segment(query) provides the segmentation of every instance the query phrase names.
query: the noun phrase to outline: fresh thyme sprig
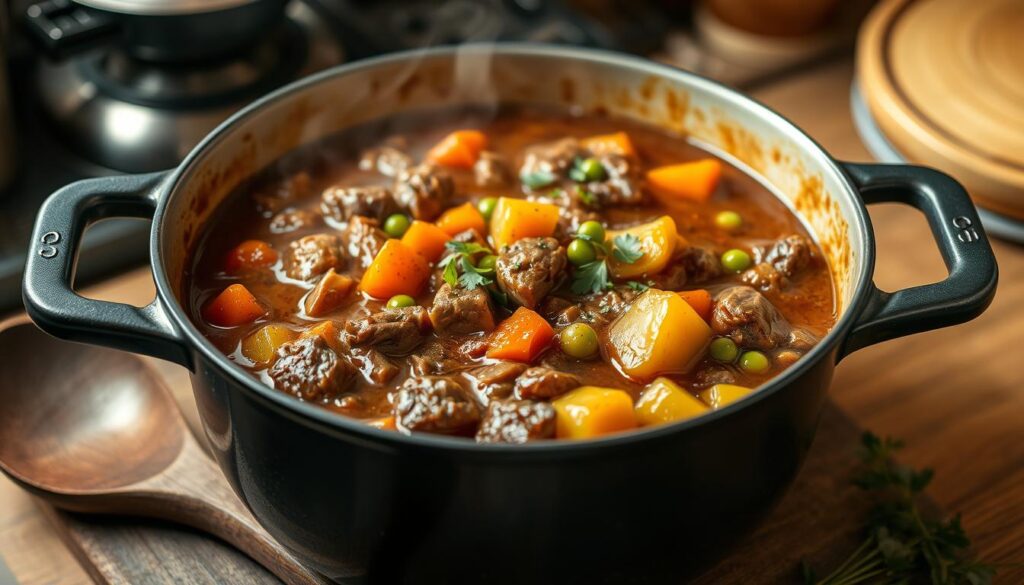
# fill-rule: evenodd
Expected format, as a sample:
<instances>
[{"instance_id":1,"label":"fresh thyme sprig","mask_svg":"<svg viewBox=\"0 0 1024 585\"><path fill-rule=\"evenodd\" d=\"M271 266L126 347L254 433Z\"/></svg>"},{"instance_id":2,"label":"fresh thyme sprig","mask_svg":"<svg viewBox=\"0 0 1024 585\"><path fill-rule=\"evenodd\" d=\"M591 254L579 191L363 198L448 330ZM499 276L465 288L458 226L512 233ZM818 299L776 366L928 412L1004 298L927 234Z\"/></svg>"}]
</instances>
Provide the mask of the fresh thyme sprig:
<instances>
[{"instance_id":1,"label":"fresh thyme sprig","mask_svg":"<svg viewBox=\"0 0 1024 585\"><path fill-rule=\"evenodd\" d=\"M995 573L994 568L973 558L970 551L970 542L961 525L959 515L947 520L930 518L917 506L917 499L932 479L934 473L929 469L915 470L896 463L892 457L903 445L901 441L889 438L880 438L869 432L862 436L862 467L853 480L854 484L868 492L875 498L876 504L868 522L866 539L841 565L823 578L818 578L814 570L804 562L801 567L804 585L910 585L920 583L935 585L989 585Z\"/></svg>"}]
</instances>

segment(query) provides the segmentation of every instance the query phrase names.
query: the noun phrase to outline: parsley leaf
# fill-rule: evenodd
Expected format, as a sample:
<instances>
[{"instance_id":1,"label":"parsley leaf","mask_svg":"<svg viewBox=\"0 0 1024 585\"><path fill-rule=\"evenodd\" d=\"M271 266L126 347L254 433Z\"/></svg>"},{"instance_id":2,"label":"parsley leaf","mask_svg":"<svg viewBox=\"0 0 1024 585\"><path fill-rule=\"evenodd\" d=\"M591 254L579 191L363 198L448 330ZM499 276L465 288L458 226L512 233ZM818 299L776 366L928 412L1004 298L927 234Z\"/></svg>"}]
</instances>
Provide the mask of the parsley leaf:
<instances>
[{"instance_id":1,"label":"parsley leaf","mask_svg":"<svg viewBox=\"0 0 1024 585\"><path fill-rule=\"evenodd\" d=\"M613 256L619 261L628 264L632 264L645 254L640 248L640 241L638 237L629 233L616 236L613 241L614 243Z\"/></svg>"},{"instance_id":2,"label":"parsley leaf","mask_svg":"<svg viewBox=\"0 0 1024 585\"><path fill-rule=\"evenodd\" d=\"M531 189L538 189L550 185L555 182L557 176L547 171L535 171L528 173L524 173L520 175L520 181L526 186Z\"/></svg>"},{"instance_id":3,"label":"parsley leaf","mask_svg":"<svg viewBox=\"0 0 1024 585\"><path fill-rule=\"evenodd\" d=\"M579 183L583 183L587 181L586 175L582 169L578 166L573 166L570 170L568 174L570 179L574 181Z\"/></svg>"},{"instance_id":4,"label":"parsley leaf","mask_svg":"<svg viewBox=\"0 0 1024 585\"><path fill-rule=\"evenodd\" d=\"M876 504L867 526L867 538L856 551L831 574L821 580L809 565L802 563L803 581L809 585L833 585L865 582L871 576L880 583L932 583L937 585L990 584L995 571L994 567L978 561L971 555L970 542L957 516L947 520L936 518L918 505L917 499L932 478L930 469L917 470L898 464L893 455L903 446L902 442L865 433L862 439L862 467L853 483L872 494Z\"/></svg>"},{"instance_id":5,"label":"parsley leaf","mask_svg":"<svg viewBox=\"0 0 1024 585\"><path fill-rule=\"evenodd\" d=\"M449 260L445 266L442 274L443 278L448 285L454 288L458 285L459 278L455 262L450 260L455 258L455 256L451 256L445 260Z\"/></svg>"},{"instance_id":6,"label":"parsley leaf","mask_svg":"<svg viewBox=\"0 0 1024 585\"><path fill-rule=\"evenodd\" d=\"M582 295L583 294L600 292L611 287L607 265L604 260L596 260L578 267L574 272L571 290L574 294Z\"/></svg>"},{"instance_id":7,"label":"parsley leaf","mask_svg":"<svg viewBox=\"0 0 1024 585\"><path fill-rule=\"evenodd\" d=\"M491 249L486 246L473 242L462 242L451 240L445 244L446 248L453 254L459 254L472 255L483 252L491 253Z\"/></svg>"},{"instance_id":8,"label":"parsley leaf","mask_svg":"<svg viewBox=\"0 0 1024 585\"><path fill-rule=\"evenodd\" d=\"M485 286L491 283L492 280L483 275L469 260L467 256L462 256L461 262L462 274L458 279L459 283L468 290L472 290L480 286Z\"/></svg>"},{"instance_id":9,"label":"parsley leaf","mask_svg":"<svg viewBox=\"0 0 1024 585\"><path fill-rule=\"evenodd\" d=\"M650 287L649 285L636 281L627 281L627 286L636 291L641 292L648 290Z\"/></svg>"}]
</instances>

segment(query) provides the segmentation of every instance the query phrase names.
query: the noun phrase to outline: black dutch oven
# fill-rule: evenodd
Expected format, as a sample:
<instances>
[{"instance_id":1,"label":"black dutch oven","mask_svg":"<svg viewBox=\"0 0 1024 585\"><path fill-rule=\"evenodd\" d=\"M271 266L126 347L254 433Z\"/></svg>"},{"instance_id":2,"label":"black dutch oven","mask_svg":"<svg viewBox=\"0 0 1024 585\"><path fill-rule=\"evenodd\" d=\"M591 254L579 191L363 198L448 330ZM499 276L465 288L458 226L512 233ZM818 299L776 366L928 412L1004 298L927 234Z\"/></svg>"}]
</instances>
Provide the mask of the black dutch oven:
<instances>
[{"instance_id":1,"label":"black dutch oven","mask_svg":"<svg viewBox=\"0 0 1024 585\"><path fill-rule=\"evenodd\" d=\"M39 213L26 272L23 300L40 328L66 339L109 346L168 359L189 368L207 439L235 490L274 536L323 574L347 582L418 583L672 582L727 548L769 510L793 479L812 441L836 363L853 350L887 339L967 321L985 309L995 292L998 267L968 194L950 177L927 168L839 163L786 119L737 92L697 76L645 60L590 50L499 44L406 53L355 63L297 82L239 112L208 136L179 167L167 173L94 179L72 184L51 196ZM802 218L823 249L834 277L838 320L830 333L800 361L742 401L693 420L589 441L554 441L523 445L480 445L464 439L381 431L299 401L266 386L227 359L188 321L183 280L190 251L222 200L247 177L292 150L359 123L404 111L498 102L598 109L678 131L756 174ZM71 289L77 245L86 225L111 215L153 218L150 253L158 297L143 309L82 298ZM945 281L889 293L872 284L875 245L865 203L902 202L924 212L950 272Z\"/></svg>"}]
</instances>

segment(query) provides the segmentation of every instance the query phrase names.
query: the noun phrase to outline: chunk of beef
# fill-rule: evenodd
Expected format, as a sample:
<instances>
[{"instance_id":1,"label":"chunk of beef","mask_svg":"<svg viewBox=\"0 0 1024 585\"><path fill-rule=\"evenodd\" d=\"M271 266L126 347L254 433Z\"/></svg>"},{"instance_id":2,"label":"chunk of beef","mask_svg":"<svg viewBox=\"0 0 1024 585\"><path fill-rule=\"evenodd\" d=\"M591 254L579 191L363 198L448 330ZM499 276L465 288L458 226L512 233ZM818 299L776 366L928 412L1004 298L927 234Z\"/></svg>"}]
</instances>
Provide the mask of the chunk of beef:
<instances>
[{"instance_id":1,"label":"chunk of beef","mask_svg":"<svg viewBox=\"0 0 1024 585\"><path fill-rule=\"evenodd\" d=\"M818 336L805 329L798 327L794 327L791 332L786 344L790 348L804 352L808 351L820 341Z\"/></svg>"},{"instance_id":2,"label":"chunk of beef","mask_svg":"<svg viewBox=\"0 0 1024 585\"><path fill-rule=\"evenodd\" d=\"M480 418L479 409L467 392L455 378L444 376L426 376L407 379L397 393L394 410L396 421L400 428L410 431L449 434L468 434L475 430Z\"/></svg>"},{"instance_id":3,"label":"chunk of beef","mask_svg":"<svg viewBox=\"0 0 1024 585\"><path fill-rule=\"evenodd\" d=\"M278 183L272 192L258 192L252 196L259 211L268 217L288 207L308 193L312 184L311 176L305 170L290 176Z\"/></svg>"},{"instance_id":4,"label":"chunk of beef","mask_svg":"<svg viewBox=\"0 0 1024 585\"><path fill-rule=\"evenodd\" d=\"M423 345L415 354L410 356L412 373L420 376L452 373L463 367L462 357L458 352L453 350L439 339L432 339Z\"/></svg>"},{"instance_id":5,"label":"chunk of beef","mask_svg":"<svg viewBox=\"0 0 1024 585\"><path fill-rule=\"evenodd\" d=\"M269 224L269 228L272 233L279 234L288 233L302 229L314 227L318 221L318 216L314 213L310 211L302 209L288 210L282 211L273 216Z\"/></svg>"},{"instance_id":6,"label":"chunk of beef","mask_svg":"<svg viewBox=\"0 0 1024 585\"><path fill-rule=\"evenodd\" d=\"M569 300L558 297L547 297L541 304L539 308L539 313L547 320L552 322L559 327L565 327L579 319L581 315L581 310L579 305Z\"/></svg>"},{"instance_id":7,"label":"chunk of beef","mask_svg":"<svg viewBox=\"0 0 1024 585\"><path fill-rule=\"evenodd\" d=\"M807 238L798 234L793 234L777 241L766 249L755 250L755 256L760 256L757 261L769 264L786 277L791 277L810 264L814 256L814 244Z\"/></svg>"},{"instance_id":8,"label":"chunk of beef","mask_svg":"<svg viewBox=\"0 0 1024 585\"><path fill-rule=\"evenodd\" d=\"M698 388L708 387L717 384L734 384L738 381L735 374L732 370L719 366L708 366L698 371L695 377L694 385Z\"/></svg>"},{"instance_id":9,"label":"chunk of beef","mask_svg":"<svg viewBox=\"0 0 1024 585\"><path fill-rule=\"evenodd\" d=\"M719 257L713 250L698 246L685 246L679 252L679 262L685 268L688 284L700 284L721 276L722 269Z\"/></svg>"},{"instance_id":10,"label":"chunk of beef","mask_svg":"<svg viewBox=\"0 0 1024 585\"><path fill-rule=\"evenodd\" d=\"M276 388L308 401L318 400L333 397L345 391L351 380L355 370L347 360L339 356L335 352L321 336L310 336L286 343L279 348L276 360L268 372Z\"/></svg>"},{"instance_id":11,"label":"chunk of beef","mask_svg":"<svg viewBox=\"0 0 1024 585\"><path fill-rule=\"evenodd\" d=\"M509 184L511 181L511 172L505 159L499 154L489 151L483 151L474 165L473 169L476 184L483 187L497 187Z\"/></svg>"},{"instance_id":12,"label":"chunk of beef","mask_svg":"<svg viewBox=\"0 0 1024 585\"><path fill-rule=\"evenodd\" d=\"M646 200L645 194L640 185L638 170L627 157L616 154L608 154L598 158L605 170L605 178L600 181L592 181L585 184L584 189L591 197L583 196L582 203L589 207L607 207L625 205L642 205ZM577 190L576 197L580 199L581 195Z\"/></svg>"},{"instance_id":13,"label":"chunk of beef","mask_svg":"<svg viewBox=\"0 0 1024 585\"><path fill-rule=\"evenodd\" d=\"M393 309L386 309L368 316L348 321L345 326L345 340L353 347L371 347L389 355L406 355L421 343L430 331L431 325L427 312L423 307L415 306Z\"/></svg>"},{"instance_id":14,"label":"chunk of beef","mask_svg":"<svg viewBox=\"0 0 1024 585\"><path fill-rule=\"evenodd\" d=\"M742 274L741 281L765 293L777 293L788 286L790 278L806 267L813 261L815 252L812 242L803 236L794 234L779 240L767 247L759 247L754 249L756 264Z\"/></svg>"},{"instance_id":15,"label":"chunk of beef","mask_svg":"<svg viewBox=\"0 0 1024 585\"><path fill-rule=\"evenodd\" d=\"M325 190L321 197L321 210L324 215L339 222L349 221L356 216L361 216L381 221L399 210L398 206L390 190L381 186L350 187L332 186Z\"/></svg>"},{"instance_id":16,"label":"chunk of beef","mask_svg":"<svg viewBox=\"0 0 1024 585\"><path fill-rule=\"evenodd\" d=\"M766 262L761 262L746 270L741 276L741 281L764 293L775 293L781 290L785 285L786 277L772 265Z\"/></svg>"},{"instance_id":17,"label":"chunk of beef","mask_svg":"<svg viewBox=\"0 0 1024 585\"><path fill-rule=\"evenodd\" d=\"M382 353L372 348L355 348L351 350L351 359L363 374L366 379L372 383L378 385L386 384L398 374L400 370L399 366Z\"/></svg>"},{"instance_id":18,"label":"chunk of beef","mask_svg":"<svg viewBox=\"0 0 1024 585\"><path fill-rule=\"evenodd\" d=\"M446 283L440 287L435 296L429 314L434 327L439 333L456 335L490 331L496 326L488 294L484 288L480 287L468 290L460 286L453 287Z\"/></svg>"},{"instance_id":19,"label":"chunk of beef","mask_svg":"<svg viewBox=\"0 0 1024 585\"><path fill-rule=\"evenodd\" d=\"M347 250L350 256L355 259L358 265L363 269L367 268L387 241L388 235L380 229L378 220L356 215L350 219L346 233L347 245Z\"/></svg>"},{"instance_id":20,"label":"chunk of beef","mask_svg":"<svg viewBox=\"0 0 1024 585\"><path fill-rule=\"evenodd\" d=\"M532 146L525 149L523 163L520 169L520 177L531 175L549 175L556 179L564 177L582 151L579 142L574 138L565 138L556 141Z\"/></svg>"},{"instance_id":21,"label":"chunk of beef","mask_svg":"<svg viewBox=\"0 0 1024 585\"><path fill-rule=\"evenodd\" d=\"M454 192L454 182L448 173L433 165L425 163L409 169L400 173L394 187L395 196L399 204L407 208L414 218L426 221L431 221L439 215Z\"/></svg>"},{"instance_id":22,"label":"chunk of beef","mask_svg":"<svg viewBox=\"0 0 1024 585\"><path fill-rule=\"evenodd\" d=\"M284 262L286 274L291 278L307 281L326 272L330 269L341 270L345 265L345 258L341 249L341 242L338 237L328 234L315 234L303 237L291 243Z\"/></svg>"},{"instance_id":23,"label":"chunk of beef","mask_svg":"<svg viewBox=\"0 0 1024 585\"><path fill-rule=\"evenodd\" d=\"M574 375L557 371L549 367L541 366L537 366L527 369L515 382L515 394L517 398L526 399L551 399L566 393L580 385L579 379Z\"/></svg>"},{"instance_id":24,"label":"chunk of beef","mask_svg":"<svg viewBox=\"0 0 1024 585\"><path fill-rule=\"evenodd\" d=\"M734 286L724 290L717 295L712 315L711 326L716 333L730 337L741 347L765 350L773 349L789 341L792 328L788 322L770 301L753 288L745 286Z\"/></svg>"},{"instance_id":25,"label":"chunk of beef","mask_svg":"<svg viewBox=\"0 0 1024 585\"><path fill-rule=\"evenodd\" d=\"M395 146L384 145L366 150L362 154L359 163L359 169L367 171L375 171L387 177L396 177L412 165L411 157Z\"/></svg>"},{"instance_id":26,"label":"chunk of beef","mask_svg":"<svg viewBox=\"0 0 1024 585\"><path fill-rule=\"evenodd\" d=\"M483 443L511 443L520 444L532 440L554 438L556 413L549 403L520 400L512 401L491 401L476 436L477 441Z\"/></svg>"},{"instance_id":27,"label":"chunk of beef","mask_svg":"<svg viewBox=\"0 0 1024 585\"><path fill-rule=\"evenodd\" d=\"M467 374L475 383L477 392L490 400L507 398L512 395L515 385L515 379L528 369L525 364L514 362L498 362L470 370Z\"/></svg>"},{"instance_id":28,"label":"chunk of beef","mask_svg":"<svg viewBox=\"0 0 1024 585\"><path fill-rule=\"evenodd\" d=\"M498 285L513 301L527 308L534 308L558 283L561 278L567 262L565 252L554 238L527 238L521 239L499 253L496 268Z\"/></svg>"},{"instance_id":29,"label":"chunk of beef","mask_svg":"<svg viewBox=\"0 0 1024 585\"><path fill-rule=\"evenodd\" d=\"M619 285L610 290L598 293L592 293L583 298L580 307L580 320L597 325L601 325L609 323L628 308L639 292L627 286Z\"/></svg>"}]
</instances>

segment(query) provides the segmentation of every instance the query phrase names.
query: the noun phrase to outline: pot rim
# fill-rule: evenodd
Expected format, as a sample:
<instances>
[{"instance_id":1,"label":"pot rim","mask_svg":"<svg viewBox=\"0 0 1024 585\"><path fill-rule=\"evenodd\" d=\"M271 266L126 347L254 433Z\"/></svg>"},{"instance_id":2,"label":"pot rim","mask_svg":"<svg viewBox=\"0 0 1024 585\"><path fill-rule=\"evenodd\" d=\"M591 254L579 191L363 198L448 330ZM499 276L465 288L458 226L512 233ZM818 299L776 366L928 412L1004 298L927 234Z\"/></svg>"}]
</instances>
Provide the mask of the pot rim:
<instances>
[{"instance_id":1,"label":"pot rim","mask_svg":"<svg viewBox=\"0 0 1024 585\"><path fill-rule=\"evenodd\" d=\"M829 153L805 132L786 118L760 102L725 85L697 74L643 58L605 50L534 43L472 43L399 52L357 61L319 72L271 92L232 115L204 138L162 184L150 239L150 253L157 294L174 324L185 336L190 346L235 382L243 386L278 412L319 431L389 447L436 449L506 456L534 456L574 454L656 440L697 427L718 422L773 396L824 359L830 359L833 349L845 338L870 297L875 254L874 236L865 205L849 178ZM543 57L587 62L637 70L650 75L679 81L702 88L717 97L754 113L781 128L804 150L840 179L846 196L851 198L854 215L850 228L863 234L863 243L859 251L862 262L854 291L844 313L820 342L783 373L761 385L748 396L727 406L687 420L581 441L555 440L514 444L480 444L470 439L425 433L406 434L374 428L362 422L297 399L270 387L230 360L200 333L171 289L160 251L160 240L170 198L209 148L228 137L241 120L258 115L267 105L287 98L296 92L329 79L403 60L449 56L464 52L498 55Z\"/></svg>"}]
</instances>

